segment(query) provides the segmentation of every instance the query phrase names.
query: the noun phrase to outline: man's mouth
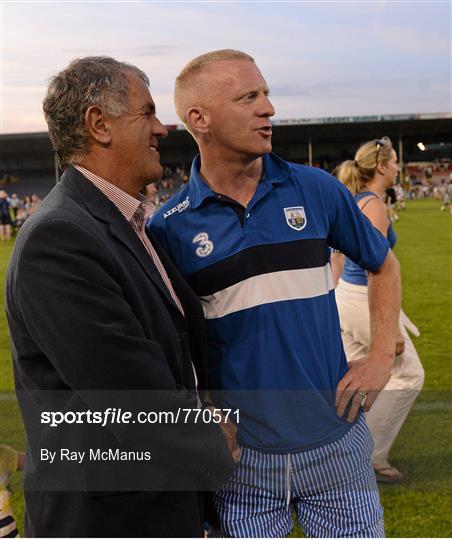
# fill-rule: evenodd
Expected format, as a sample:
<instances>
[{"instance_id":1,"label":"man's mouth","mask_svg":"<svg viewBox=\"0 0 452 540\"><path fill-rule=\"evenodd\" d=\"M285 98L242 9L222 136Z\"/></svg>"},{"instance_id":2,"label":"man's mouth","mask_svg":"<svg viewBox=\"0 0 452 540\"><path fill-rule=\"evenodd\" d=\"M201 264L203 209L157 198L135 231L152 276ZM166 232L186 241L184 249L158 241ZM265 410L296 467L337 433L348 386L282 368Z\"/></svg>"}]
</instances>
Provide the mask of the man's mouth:
<instances>
[{"instance_id":1,"label":"man's mouth","mask_svg":"<svg viewBox=\"0 0 452 540\"><path fill-rule=\"evenodd\" d=\"M270 125L266 125L268 126L262 126L262 127L257 129L258 132L265 137L270 137L272 134L272 126Z\"/></svg>"},{"instance_id":2,"label":"man's mouth","mask_svg":"<svg viewBox=\"0 0 452 540\"><path fill-rule=\"evenodd\" d=\"M150 145L150 149L153 151L158 153L157 146L158 145Z\"/></svg>"}]
</instances>

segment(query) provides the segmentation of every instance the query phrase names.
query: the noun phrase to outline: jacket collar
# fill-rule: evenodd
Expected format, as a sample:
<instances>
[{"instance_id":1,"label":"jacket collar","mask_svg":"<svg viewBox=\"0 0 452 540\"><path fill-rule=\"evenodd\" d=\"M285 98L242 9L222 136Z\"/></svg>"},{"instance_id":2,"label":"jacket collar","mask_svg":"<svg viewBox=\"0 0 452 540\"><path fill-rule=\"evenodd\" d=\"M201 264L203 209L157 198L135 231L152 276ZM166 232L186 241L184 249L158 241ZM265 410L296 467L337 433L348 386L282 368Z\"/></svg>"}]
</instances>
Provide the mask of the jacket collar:
<instances>
[{"instance_id":1,"label":"jacket collar","mask_svg":"<svg viewBox=\"0 0 452 540\"><path fill-rule=\"evenodd\" d=\"M139 263L143 270L157 287L169 304L180 314L179 310L175 304L169 292L151 258L143 244L124 216L112 202L89 180L81 173L71 166L62 175L60 182L61 186L69 189L87 210L91 214L97 219L107 224L109 227L113 236L129 250ZM149 232L146 232L151 239Z\"/></svg>"}]
</instances>

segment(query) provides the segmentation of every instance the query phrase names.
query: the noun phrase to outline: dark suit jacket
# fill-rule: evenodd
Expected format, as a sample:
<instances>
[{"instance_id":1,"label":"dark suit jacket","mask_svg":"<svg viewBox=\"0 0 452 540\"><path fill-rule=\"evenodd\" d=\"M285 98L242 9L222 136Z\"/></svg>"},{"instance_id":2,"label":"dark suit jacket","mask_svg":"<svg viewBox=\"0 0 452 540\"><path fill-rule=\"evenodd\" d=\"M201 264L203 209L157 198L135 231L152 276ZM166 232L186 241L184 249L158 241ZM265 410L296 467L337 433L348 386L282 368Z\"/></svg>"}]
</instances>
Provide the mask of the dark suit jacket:
<instances>
[{"instance_id":1,"label":"dark suit jacket","mask_svg":"<svg viewBox=\"0 0 452 540\"><path fill-rule=\"evenodd\" d=\"M104 428L84 423L52 427L40 421L42 411L101 411L110 406L132 411L173 411L197 407L192 361L202 388L206 380L206 353L203 313L198 301L166 254L156 246L184 308L185 318L181 315L139 238L116 207L88 180L73 168L69 168L35 214L25 223L18 236L8 270L6 304L11 340L17 394L27 433L27 464L25 478L27 536L196 536L202 535L202 505L197 490L214 490L227 478L233 469L233 463L218 426L212 423L195 422L194 415L175 424L136 425L112 424ZM41 459L40 449L61 447L77 450L118 448L122 451L151 452L150 462L95 462L85 459L82 464L57 462L51 465Z\"/></svg>"}]
</instances>

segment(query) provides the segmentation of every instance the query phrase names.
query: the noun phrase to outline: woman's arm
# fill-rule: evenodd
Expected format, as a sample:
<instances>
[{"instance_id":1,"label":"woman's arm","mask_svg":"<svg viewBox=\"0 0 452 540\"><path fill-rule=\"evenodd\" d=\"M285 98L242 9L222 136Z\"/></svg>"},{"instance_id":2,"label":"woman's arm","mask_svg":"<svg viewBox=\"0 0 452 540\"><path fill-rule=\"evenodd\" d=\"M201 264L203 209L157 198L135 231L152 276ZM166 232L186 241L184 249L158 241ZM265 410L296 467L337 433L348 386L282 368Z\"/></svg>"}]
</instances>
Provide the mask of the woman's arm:
<instances>
[{"instance_id":1,"label":"woman's arm","mask_svg":"<svg viewBox=\"0 0 452 540\"><path fill-rule=\"evenodd\" d=\"M374 227L386 237L390 223L387 216L387 209L383 202L379 198L373 197L371 198L363 198L360 202L359 206L364 215L369 219ZM399 355L404 352L405 344L404 338L399 328L398 328L395 354Z\"/></svg>"}]
</instances>

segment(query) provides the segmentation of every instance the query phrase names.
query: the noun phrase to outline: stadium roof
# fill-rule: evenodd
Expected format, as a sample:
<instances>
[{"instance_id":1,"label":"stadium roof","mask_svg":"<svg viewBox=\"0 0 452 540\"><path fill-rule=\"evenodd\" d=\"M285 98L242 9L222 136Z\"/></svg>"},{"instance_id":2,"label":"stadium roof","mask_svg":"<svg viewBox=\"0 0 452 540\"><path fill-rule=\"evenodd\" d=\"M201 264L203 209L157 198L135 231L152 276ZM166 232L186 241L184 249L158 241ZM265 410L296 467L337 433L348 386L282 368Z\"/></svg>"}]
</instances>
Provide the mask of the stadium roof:
<instances>
[{"instance_id":1,"label":"stadium roof","mask_svg":"<svg viewBox=\"0 0 452 540\"><path fill-rule=\"evenodd\" d=\"M452 118L452 113L411 113L413 114L379 115L356 116L334 117L306 118L307 119L291 119L275 121L273 125L293 125L316 124L356 123L371 122L403 121L420 120L427 120L448 118Z\"/></svg>"}]
</instances>

